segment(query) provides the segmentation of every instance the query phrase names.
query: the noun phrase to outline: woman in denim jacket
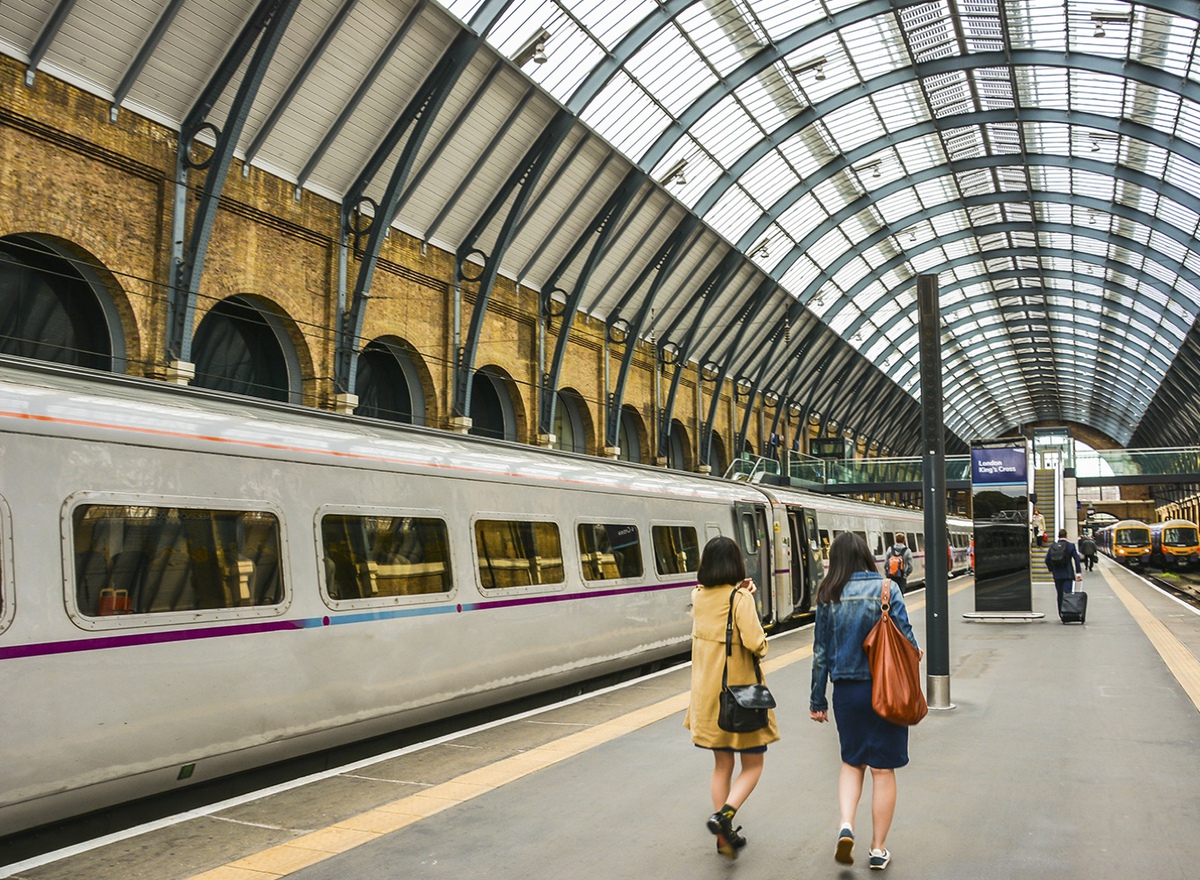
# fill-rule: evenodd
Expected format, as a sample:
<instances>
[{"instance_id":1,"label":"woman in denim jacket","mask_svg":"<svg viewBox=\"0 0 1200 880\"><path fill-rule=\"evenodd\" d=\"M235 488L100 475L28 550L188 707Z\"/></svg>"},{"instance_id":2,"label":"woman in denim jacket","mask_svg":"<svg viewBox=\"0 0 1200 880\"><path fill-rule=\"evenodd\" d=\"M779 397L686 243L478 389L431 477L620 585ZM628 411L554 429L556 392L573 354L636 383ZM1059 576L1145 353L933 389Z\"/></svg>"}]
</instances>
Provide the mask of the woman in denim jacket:
<instances>
[{"instance_id":1,"label":"woman in denim jacket","mask_svg":"<svg viewBox=\"0 0 1200 880\"><path fill-rule=\"evenodd\" d=\"M891 859L885 841L894 814L896 798L895 768L908 764L908 728L885 721L871 707L871 674L863 642L881 616L882 580L871 552L864 539L851 532L842 532L831 542L829 571L818 589L813 655L810 718L821 723L828 721L827 680L833 680L833 706L840 742L842 763L838 787L841 824L835 855L836 862L853 864L853 825L868 766L872 774L872 832L870 868L883 870ZM902 633L918 648L899 588L890 584L891 615Z\"/></svg>"}]
</instances>

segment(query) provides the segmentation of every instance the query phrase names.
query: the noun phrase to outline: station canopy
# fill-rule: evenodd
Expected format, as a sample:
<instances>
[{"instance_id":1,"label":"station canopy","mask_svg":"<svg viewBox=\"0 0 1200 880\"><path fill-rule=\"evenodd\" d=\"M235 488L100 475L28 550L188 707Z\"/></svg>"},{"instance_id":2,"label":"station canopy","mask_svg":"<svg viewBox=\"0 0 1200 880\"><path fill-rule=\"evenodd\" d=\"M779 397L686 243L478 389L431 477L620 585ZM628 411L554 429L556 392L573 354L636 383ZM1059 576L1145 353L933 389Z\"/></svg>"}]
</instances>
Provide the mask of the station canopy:
<instances>
[{"instance_id":1,"label":"station canopy","mask_svg":"<svg viewBox=\"0 0 1200 880\"><path fill-rule=\"evenodd\" d=\"M894 453L920 448L916 276L938 276L945 422L953 446L1034 423L1079 423L1123 445L1164 446L1197 442L1200 347L1194 327L1200 307L1200 77L1195 64L1200 3L1171 0L1140 3L1064 0L443 0L8 0L0 5L0 51L112 101L115 121L136 112L182 132L188 118L205 120L193 137L216 141L242 106L235 156L364 217L385 211L393 226L470 261L499 260L501 273L540 293L548 315L582 314L605 326L610 339L639 338L777 406L867 435ZM286 23L247 101L238 101L263 41L238 40L274 20ZM417 99L432 122L398 182L406 144L417 137ZM208 106L196 106L224 64L241 70ZM908 418L873 419L877 410L900 407Z\"/></svg>"}]
</instances>

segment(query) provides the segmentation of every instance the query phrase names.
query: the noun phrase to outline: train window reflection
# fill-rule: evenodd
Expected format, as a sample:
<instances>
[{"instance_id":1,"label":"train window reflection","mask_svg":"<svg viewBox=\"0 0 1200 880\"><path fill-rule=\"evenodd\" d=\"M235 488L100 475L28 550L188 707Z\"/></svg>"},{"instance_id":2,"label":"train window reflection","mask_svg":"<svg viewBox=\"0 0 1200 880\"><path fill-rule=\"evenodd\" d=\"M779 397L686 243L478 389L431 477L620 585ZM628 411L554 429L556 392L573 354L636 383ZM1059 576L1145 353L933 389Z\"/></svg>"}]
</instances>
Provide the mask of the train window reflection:
<instances>
[{"instance_id":1,"label":"train window reflection","mask_svg":"<svg viewBox=\"0 0 1200 880\"><path fill-rule=\"evenodd\" d=\"M652 534L657 572L661 575L667 575L698 571L700 551L696 529L689 526L652 526Z\"/></svg>"},{"instance_id":2,"label":"train window reflection","mask_svg":"<svg viewBox=\"0 0 1200 880\"><path fill-rule=\"evenodd\" d=\"M449 558L447 526L442 520L434 518L332 514L321 517L321 530L326 589L331 600L381 598L450 592L452 585Z\"/></svg>"},{"instance_id":3,"label":"train window reflection","mask_svg":"<svg viewBox=\"0 0 1200 880\"><path fill-rule=\"evenodd\" d=\"M76 599L80 613L91 617L278 605L283 599L279 545L279 524L276 516L268 512L146 506L84 505L75 509L73 517Z\"/></svg>"},{"instance_id":4,"label":"train window reflection","mask_svg":"<svg viewBox=\"0 0 1200 880\"><path fill-rule=\"evenodd\" d=\"M565 579L559 530L555 523L547 522L478 520L475 524L475 534L481 584L484 589L497 589L562 583Z\"/></svg>"},{"instance_id":5,"label":"train window reflection","mask_svg":"<svg viewBox=\"0 0 1200 880\"><path fill-rule=\"evenodd\" d=\"M639 532L634 524L579 524L578 536L584 579L589 581L639 577L643 574L642 555Z\"/></svg>"}]
</instances>

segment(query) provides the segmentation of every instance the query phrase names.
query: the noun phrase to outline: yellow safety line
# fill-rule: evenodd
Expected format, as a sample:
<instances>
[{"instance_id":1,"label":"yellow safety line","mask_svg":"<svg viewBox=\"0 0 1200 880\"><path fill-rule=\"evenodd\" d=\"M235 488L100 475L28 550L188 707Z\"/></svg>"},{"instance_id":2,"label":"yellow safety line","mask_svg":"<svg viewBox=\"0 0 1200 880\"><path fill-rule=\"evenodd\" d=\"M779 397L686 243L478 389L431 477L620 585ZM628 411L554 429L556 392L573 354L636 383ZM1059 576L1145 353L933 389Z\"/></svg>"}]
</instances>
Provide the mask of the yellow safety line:
<instances>
[{"instance_id":1,"label":"yellow safety line","mask_svg":"<svg viewBox=\"0 0 1200 880\"><path fill-rule=\"evenodd\" d=\"M1198 711L1200 711L1200 662L1167 626L1147 609L1145 605L1117 580L1109 571L1105 571L1104 576L1109 585L1128 610L1153 645Z\"/></svg>"},{"instance_id":2,"label":"yellow safety line","mask_svg":"<svg viewBox=\"0 0 1200 880\"><path fill-rule=\"evenodd\" d=\"M332 825L195 876L190 880L274 880L374 840L590 749L662 720L687 708L691 693L685 692L527 751L463 774L454 779L341 821ZM810 644L763 663L764 671L773 672L812 656ZM909 612L924 607L925 599L906 604ZM950 596L967 588L965 584L949 591Z\"/></svg>"}]
</instances>

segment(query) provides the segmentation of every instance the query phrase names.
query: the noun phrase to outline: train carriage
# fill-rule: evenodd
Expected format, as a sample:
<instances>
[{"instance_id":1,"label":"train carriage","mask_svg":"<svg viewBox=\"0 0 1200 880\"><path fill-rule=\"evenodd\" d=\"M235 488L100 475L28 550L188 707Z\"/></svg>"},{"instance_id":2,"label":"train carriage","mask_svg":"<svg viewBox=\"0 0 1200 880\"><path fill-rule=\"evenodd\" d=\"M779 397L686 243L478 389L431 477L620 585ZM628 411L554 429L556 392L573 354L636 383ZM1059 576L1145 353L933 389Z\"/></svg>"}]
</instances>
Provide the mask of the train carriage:
<instances>
[{"instance_id":1,"label":"train carriage","mask_svg":"<svg viewBox=\"0 0 1200 880\"><path fill-rule=\"evenodd\" d=\"M1195 523L1179 519L1174 519L1150 525L1151 551L1152 563L1163 568L1172 569L1195 568L1200 565L1200 531Z\"/></svg>"},{"instance_id":2,"label":"train carriage","mask_svg":"<svg viewBox=\"0 0 1200 880\"><path fill-rule=\"evenodd\" d=\"M1121 520L1097 531L1097 545L1100 550L1115 560L1128 567L1136 564L1143 567L1151 562L1151 543L1150 526L1139 520Z\"/></svg>"},{"instance_id":3,"label":"train carriage","mask_svg":"<svg viewBox=\"0 0 1200 880\"><path fill-rule=\"evenodd\" d=\"M0 359L0 664L0 698L9 724L0 753L0 836L79 813L684 653L690 638L690 597L702 547L715 534L736 535L760 588L755 600L768 628L810 611L829 539L841 529L861 532L878 553L897 528L914 534L915 582L922 580L921 514L824 496L231 397L213 392Z\"/></svg>"}]
</instances>

